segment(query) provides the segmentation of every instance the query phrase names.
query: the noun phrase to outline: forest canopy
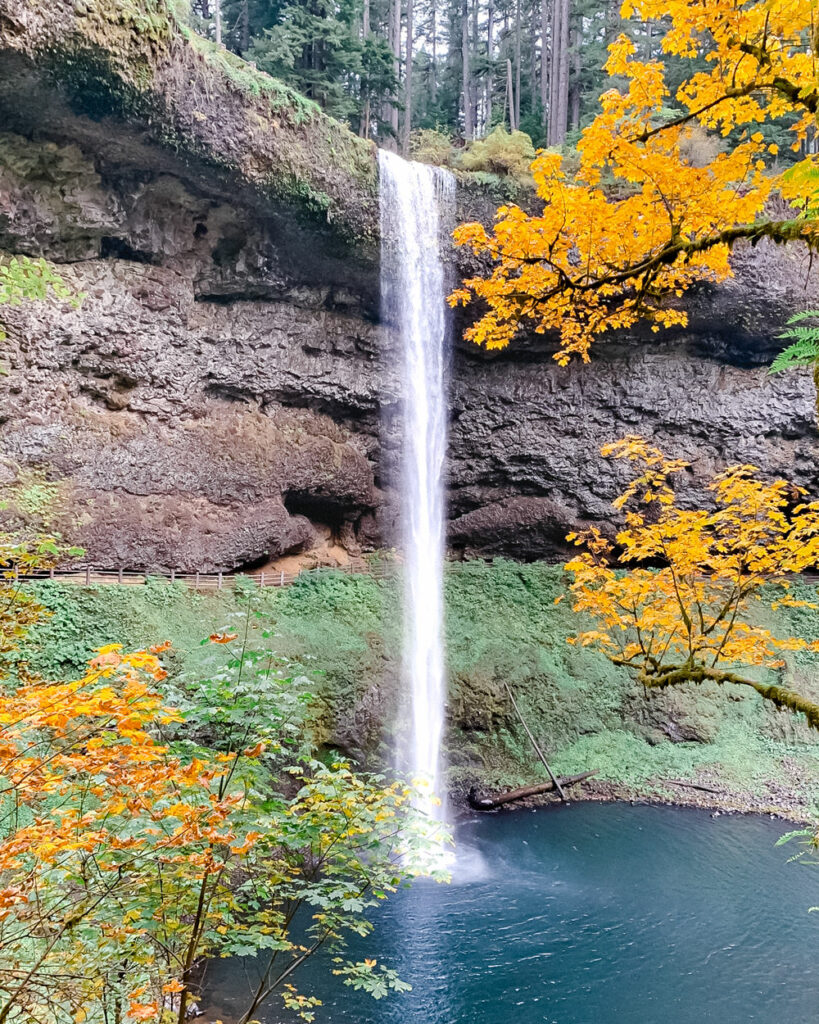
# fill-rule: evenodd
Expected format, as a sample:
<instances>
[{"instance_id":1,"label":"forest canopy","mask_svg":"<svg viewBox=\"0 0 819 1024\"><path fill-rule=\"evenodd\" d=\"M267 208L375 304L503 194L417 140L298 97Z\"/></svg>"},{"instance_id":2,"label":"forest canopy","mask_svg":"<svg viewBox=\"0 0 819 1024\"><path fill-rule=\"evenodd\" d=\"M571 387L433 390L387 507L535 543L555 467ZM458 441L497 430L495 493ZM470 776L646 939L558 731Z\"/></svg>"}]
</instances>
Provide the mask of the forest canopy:
<instances>
[{"instance_id":1,"label":"forest canopy","mask_svg":"<svg viewBox=\"0 0 819 1024\"><path fill-rule=\"evenodd\" d=\"M679 78L678 61L662 54L663 23L619 13L619 0L344 0L220 0L189 0L189 19L200 33L214 37L218 13L220 40L230 49L309 96L331 115L347 121L361 135L417 152L420 146L413 133L432 130L457 145L488 135L497 125L527 133L536 147L576 141L580 128L592 119L605 84L606 47L622 32L632 40L643 58L665 60L672 80Z\"/></svg>"}]
</instances>

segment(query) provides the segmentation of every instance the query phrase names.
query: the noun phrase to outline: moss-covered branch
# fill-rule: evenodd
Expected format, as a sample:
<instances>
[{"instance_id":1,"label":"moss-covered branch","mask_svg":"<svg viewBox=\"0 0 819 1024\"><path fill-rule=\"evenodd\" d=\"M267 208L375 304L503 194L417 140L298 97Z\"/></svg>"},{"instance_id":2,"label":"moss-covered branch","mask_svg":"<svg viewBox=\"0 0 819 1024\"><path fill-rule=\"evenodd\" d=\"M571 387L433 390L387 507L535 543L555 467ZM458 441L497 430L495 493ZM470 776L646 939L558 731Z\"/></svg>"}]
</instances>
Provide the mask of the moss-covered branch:
<instances>
[{"instance_id":1,"label":"moss-covered branch","mask_svg":"<svg viewBox=\"0 0 819 1024\"><path fill-rule=\"evenodd\" d=\"M809 725L813 728L819 730L819 705L793 690L772 684L768 685L732 672L695 664L687 664L668 666L657 672L640 672L636 678L647 688L661 689L686 683L701 683L709 679L719 684L730 683L751 687L766 700L778 707L804 714ZM624 663L616 659L611 659L617 663Z\"/></svg>"}]
</instances>

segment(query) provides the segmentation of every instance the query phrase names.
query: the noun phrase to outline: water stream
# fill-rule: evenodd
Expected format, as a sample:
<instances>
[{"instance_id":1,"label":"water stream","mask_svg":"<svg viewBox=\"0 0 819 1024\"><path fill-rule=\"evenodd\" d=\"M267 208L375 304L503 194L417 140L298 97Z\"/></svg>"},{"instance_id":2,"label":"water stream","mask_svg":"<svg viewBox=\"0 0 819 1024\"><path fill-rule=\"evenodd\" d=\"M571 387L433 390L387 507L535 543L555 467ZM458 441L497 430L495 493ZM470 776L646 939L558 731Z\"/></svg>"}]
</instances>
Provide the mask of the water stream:
<instances>
[{"instance_id":1,"label":"water stream","mask_svg":"<svg viewBox=\"0 0 819 1024\"><path fill-rule=\"evenodd\" d=\"M795 1024L817 1019L813 974L819 918L807 909L819 902L819 870L786 863L791 852L773 845L786 826L763 818L721 817L673 808L583 804L556 810L483 817L460 825L453 884L442 887L424 878L389 900L377 915L373 935L353 940L349 958L374 957L412 984L412 991L377 1002L333 976L332 952L320 952L294 978L300 991L320 996L317 1024L538 1024ZM412 771L430 780L433 793L442 793L440 755L445 693L442 633L444 529L443 474L446 438L445 277L441 254L442 223L454 190L450 175L380 152L383 316L398 335L404 393L402 407L401 515L405 574L404 678L412 700ZM210 964L205 1009L209 1019L235 1019L255 983L259 964L249 957ZM296 1021L276 998L258 1014L264 1024Z\"/></svg>"},{"instance_id":2,"label":"water stream","mask_svg":"<svg viewBox=\"0 0 819 1024\"><path fill-rule=\"evenodd\" d=\"M403 679L411 694L412 724L411 772L429 783L433 794L439 794L440 754L445 694L442 634L443 609L442 576L444 549L443 471L446 442L447 405L445 380L446 284L441 252L442 230L454 191L454 178L441 169L406 161L392 153L379 150L382 315L396 330L400 338L404 392L402 406L401 514L405 588L404 610Z\"/></svg>"}]
</instances>

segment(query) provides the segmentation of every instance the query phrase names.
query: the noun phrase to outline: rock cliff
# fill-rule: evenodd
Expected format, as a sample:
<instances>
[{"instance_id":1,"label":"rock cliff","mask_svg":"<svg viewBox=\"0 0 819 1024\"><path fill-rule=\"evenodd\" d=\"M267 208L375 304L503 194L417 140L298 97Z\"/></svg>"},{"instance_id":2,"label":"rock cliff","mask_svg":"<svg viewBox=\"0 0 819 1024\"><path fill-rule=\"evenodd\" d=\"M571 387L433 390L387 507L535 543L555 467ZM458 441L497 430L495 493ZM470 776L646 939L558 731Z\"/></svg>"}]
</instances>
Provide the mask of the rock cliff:
<instances>
[{"instance_id":1,"label":"rock cliff","mask_svg":"<svg viewBox=\"0 0 819 1024\"><path fill-rule=\"evenodd\" d=\"M396 415L400 393L393 337L377 317L377 184L373 148L271 79L183 31L164 0L0 1L0 252L46 256L84 299L76 311L51 302L7 308L0 415L1 475L7 484L41 478L62 481L79 521L66 524L96 566L149 569L228 570L256 565L312 544L317 523L330 524L350 551L390 543L396 502L390 486L397 448ZM739 257L735 280L690 299L691 326L656 337L623 336L598 346L592 364L558 368L546 343L527 340L492 358L456 340L452 354L449 471L450 544L456 553L557 557L568 527L608 519L618 472L596 455L601 443L627 432L640 432L693 462L687 500L700 502L702 476L731 461L751 462L819 492L813 384L807 376L768 377L765 368L786 315L817 300L819 279L803 252L762 246ZM461 189L458 216L486 214L489 206L472 186Z\"/></svg>"}]
</instances>

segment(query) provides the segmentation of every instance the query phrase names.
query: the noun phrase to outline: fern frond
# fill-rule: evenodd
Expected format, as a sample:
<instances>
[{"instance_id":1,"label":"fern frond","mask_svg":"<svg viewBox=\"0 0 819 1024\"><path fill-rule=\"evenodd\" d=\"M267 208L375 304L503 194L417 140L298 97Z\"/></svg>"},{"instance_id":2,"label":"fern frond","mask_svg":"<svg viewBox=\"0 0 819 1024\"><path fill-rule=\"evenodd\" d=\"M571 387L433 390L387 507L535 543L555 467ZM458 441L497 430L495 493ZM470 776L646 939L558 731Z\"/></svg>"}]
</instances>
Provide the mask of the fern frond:
<instances>
[{"instance_id":1,"label":"fern frond","mask_svg":"<svg viewBox=\"0 0 819 1024\"><path fill-rule=\"evenodd\" d=\"M782 339L810 340L819 337L819 328L808 326L798 326L782 332L778 337Z\"/></svg>"},{"instance_id":2,"label":"fern frond","mask_svg":"<svg viewBox=\"0 0 819 1024\"><path fill-rule=\"evenodd\" d=\"M819 319L819 310L804 310L792 315L786 322L786 326L787 326L807 320L812 319Z\"/></svg>"},{"instance_id":3,"label":"fern frond","mask_svg":"<svg viewBox=\"0 0 819 1024\"><path fill-rule=\"evenodd\" d=\"M819 330L814 339L803 339L787 347L776 357L771 366L769 372L776 373L795 368L810 366L819 361Z\"/></svg>"},{"instance_id":4,"label":"fern frond","mask_svg":"<svg viewBox=\"0 0 819 1024\"><path fill-rule=\"evenodd\" d=\"M779 353L770 368L769 373L776 373L800 367L815 366L819 363L819 322L807 326L803 321L810 320L819 321L819 312L815 310L808 310L792 315L787 322L788 329L779 334L779 338L794 342Z\"/></svg>"}]
</instances>

